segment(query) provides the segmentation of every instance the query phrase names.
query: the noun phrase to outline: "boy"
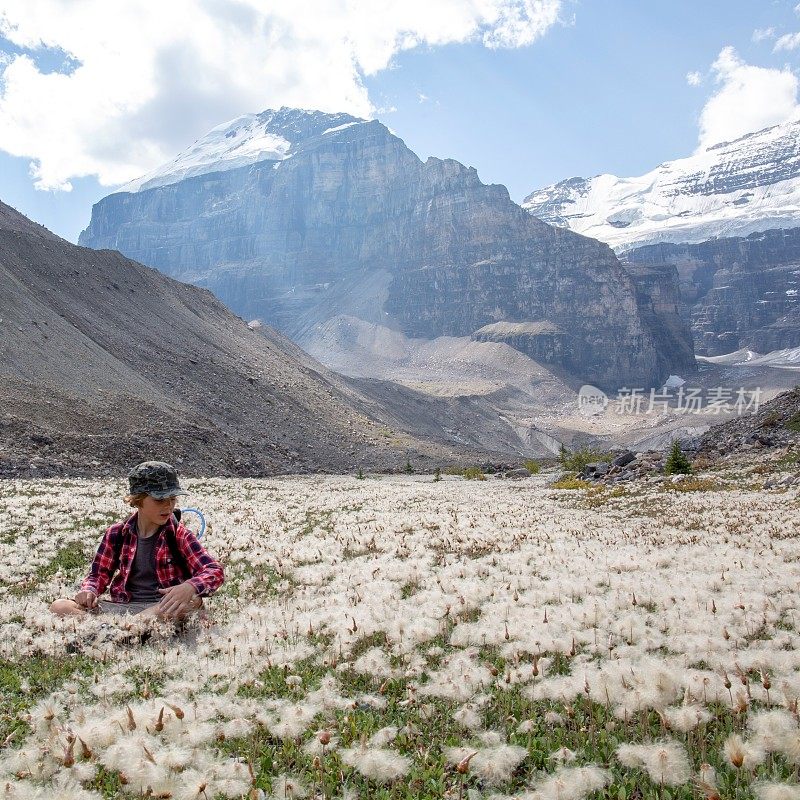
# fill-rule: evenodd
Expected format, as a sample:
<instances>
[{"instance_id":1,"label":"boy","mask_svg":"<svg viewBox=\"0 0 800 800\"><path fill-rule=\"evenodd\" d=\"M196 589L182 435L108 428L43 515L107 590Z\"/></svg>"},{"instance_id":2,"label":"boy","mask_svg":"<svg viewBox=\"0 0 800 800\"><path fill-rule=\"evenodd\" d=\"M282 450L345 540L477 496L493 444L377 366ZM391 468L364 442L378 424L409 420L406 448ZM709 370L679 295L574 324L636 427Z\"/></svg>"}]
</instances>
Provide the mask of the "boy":
<instances>
[{"instance_id":1,"label":"boy","mask_svg":"<svg viewBox=\"0 0 800 800\"><path fill-rule=\"evenodd\" d=\"M211 595L225 580L220 564L204 548L192 532L173 517L177 496L187 493L180 487L176 470L164 462L151 461L141 463L128 474L129 492L125 499L136 511L125 521L114 524L106 530L88 574L73 599L56 599L50 610L57 615L83 615L90 612L119 614L130 613L169 619L182 619L203 605L202 597ZM110 600L99 599L108 587Z\"/></svg>"}]
</instances>

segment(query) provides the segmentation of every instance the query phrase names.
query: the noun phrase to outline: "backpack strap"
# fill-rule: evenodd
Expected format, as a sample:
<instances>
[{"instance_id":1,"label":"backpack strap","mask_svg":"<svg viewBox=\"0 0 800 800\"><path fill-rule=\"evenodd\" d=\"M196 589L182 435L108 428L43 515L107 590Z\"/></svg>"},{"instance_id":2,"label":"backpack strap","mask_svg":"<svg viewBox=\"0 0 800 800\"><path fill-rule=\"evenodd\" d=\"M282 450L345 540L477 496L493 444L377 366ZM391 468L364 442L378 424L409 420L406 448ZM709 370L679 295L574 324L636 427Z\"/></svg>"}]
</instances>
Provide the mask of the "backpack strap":
<instances>
[{"instance_id":1,"label":"backpack strap","mask_svg":"<svg viewBox=\"0 0 800 800\"><path fill-rule=\"evenodd\" d=\"M180 509L176 508L173 512L174 527L169 525L165 533L165 539L171 557L174 563L182 564L186 567L185 559L181 553L178 547L175 535L175 530L180 522L181 514Z\"/></svg>"}]
</instances>

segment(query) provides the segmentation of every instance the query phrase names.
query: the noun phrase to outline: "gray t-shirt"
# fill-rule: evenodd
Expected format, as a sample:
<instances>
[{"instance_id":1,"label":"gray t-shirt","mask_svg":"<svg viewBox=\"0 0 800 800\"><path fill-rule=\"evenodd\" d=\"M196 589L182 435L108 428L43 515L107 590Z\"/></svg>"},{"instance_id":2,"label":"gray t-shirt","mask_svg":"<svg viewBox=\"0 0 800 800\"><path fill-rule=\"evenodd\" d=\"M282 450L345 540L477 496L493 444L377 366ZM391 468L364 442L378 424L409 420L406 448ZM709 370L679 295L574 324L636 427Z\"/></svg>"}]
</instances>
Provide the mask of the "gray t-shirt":
<instances>
[{"instance_id":1,"label":"gray t-shirt","mask_svg":"<svg viewBox=\"0 0 800 800\"><path fill-rule=\"evenodd\" d=\"M158 591L158 583L156 569L156 550L157 534L146 538L138 537L136 551L126 584L126 588L131 594L131 601L160 601L162 596Z\"/></svg>"}]
</instances>

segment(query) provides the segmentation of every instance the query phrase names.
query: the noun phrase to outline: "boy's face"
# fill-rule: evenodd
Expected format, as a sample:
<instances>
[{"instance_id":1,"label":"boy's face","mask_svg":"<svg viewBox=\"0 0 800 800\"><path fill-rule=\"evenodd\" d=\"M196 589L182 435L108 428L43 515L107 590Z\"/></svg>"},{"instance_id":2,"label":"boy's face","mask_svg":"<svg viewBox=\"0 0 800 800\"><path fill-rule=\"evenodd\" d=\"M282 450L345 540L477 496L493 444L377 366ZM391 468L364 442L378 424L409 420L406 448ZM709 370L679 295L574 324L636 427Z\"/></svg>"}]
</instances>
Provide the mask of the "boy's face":
<instances>
[{"instance_id":1,"label":"boy's face","mask_svg":"<svg viewBox=\"0 0 800 800\"><path fill-rule=\"evenodd\" d=\"M167 522L177 503L177 498L175 496L163 499L157 499L149 495L143 500L139 512L141 517L145 520L155 524L162 525Z\"/></svg>"}]
</instances>

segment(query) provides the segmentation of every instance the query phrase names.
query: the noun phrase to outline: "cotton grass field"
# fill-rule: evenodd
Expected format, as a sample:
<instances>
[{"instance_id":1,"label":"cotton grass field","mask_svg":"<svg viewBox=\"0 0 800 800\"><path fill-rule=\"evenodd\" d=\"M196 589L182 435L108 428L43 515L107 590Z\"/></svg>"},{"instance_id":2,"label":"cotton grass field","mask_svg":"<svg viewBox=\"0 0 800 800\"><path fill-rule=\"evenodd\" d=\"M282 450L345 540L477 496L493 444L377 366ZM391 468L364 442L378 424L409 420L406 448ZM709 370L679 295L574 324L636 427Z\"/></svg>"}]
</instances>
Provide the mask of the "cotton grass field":
<instances>
[{"instance_id":1,"label":"cotton grass field","mask_svg":"<svg viewBox=\"0 0 800 800\"><path fill-rule=\"evenodd\" d=\"M684 485L644 484L613 489L548 489L553 474L517 481L432 480L431 476L188 481L188 505L201 507L211 524L204 543L226 565L227 583L208 604L210 622L177 635L168 627L155 629L142 645L136 620L56 620L46 610L53 598L74 593L106 525L126 515L121 481L0 481L0 798L28 799L151 798L520 798L542 800L665 798L800 798L798 700L800 693L798 491L762 490L747 472L734 477L720 474Z\"/></svg>"}]
</instances>

